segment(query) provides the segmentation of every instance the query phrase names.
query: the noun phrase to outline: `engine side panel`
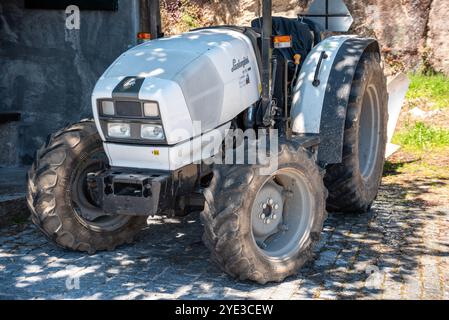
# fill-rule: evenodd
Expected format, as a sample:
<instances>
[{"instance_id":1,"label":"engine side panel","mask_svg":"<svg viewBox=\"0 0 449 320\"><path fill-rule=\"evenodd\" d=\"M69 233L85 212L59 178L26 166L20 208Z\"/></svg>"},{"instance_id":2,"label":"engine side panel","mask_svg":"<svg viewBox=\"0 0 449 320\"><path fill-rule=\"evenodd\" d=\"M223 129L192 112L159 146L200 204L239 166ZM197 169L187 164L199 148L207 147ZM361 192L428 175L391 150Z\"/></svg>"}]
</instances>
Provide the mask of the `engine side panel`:
<instances>
[{"instance_id":1,"label":"engine side panel","mask_svg":"<svg viewBox=\"0 0 449 320\"><path fill-rule=\"evenodd\" d=\"M224 99L223 94L225 85L212 60L207 55L203 55L194 61L173 79L180 87L182 91L192 120L201 122L202 127L206 130L212 129L219 123L221 113L224 103Z\"/></svg>"},{"instance_id":2,"label":"engine side panel","mask_svg":"<svg viewBox=\"0 0 449 320\"><path fill-rule=\"evenodd\" d=\"M248 37L239 32L226 29L208 29L196 31L202 33L219 32L226 36L218 45L193 61L172 79L178 83L182 90L193 121L200 121L204 131L210 130L232 119L257 101L260 96L260 78L256 56L252 45Z\"/></svg>"},{"instance_id":3,"label":"engine side panel","mask_svg":"<svg viewBox=\"0 0 449 320\"><path fill-rule=\"evenodd\" d=\"M379 47L375 39L366 39L353 36L335 36L322 41L309 55L303 65L298 82L294 90L291 115L293 123L293 132L299 134L319 134L321 141L319 148L318 159L321 163L327 164L338 163L342 162L342 153L346 112L351 87L356 68L362 55L367 49L379 51ZM314 84L315 76L318 75L319 85ZM326 53L327 58L321 59L322 51ZM317 74L317 69L320 59L321 65Z\"/></svg>"}]
</instances>

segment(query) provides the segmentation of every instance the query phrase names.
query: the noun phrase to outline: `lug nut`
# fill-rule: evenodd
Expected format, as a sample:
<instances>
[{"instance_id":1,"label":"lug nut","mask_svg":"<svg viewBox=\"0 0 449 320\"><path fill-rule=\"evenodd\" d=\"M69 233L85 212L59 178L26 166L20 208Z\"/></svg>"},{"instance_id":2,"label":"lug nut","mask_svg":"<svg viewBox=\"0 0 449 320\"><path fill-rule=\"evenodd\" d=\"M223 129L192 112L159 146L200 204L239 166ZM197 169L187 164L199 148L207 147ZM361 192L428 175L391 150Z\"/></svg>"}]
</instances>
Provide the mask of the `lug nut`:
<instances>
[{"instance_id":1,"label":"lug nut","mask_svg":"<svg viewBox=\"0 0 449 320\"><path fill-rule=\"evenodd\" d=\"M274 220L277 219L277 215L275 213L272 217Z\"/></svg>"},{"instance_id":2,"label":"lug nut","mask_svg":"<svg viewBox=\"0 0 449 320\"><path fill-rule=\"evenodd\" d=\"M263 213L258 217L263 220L264 219L266 218L265 214Z\"/></svg>"},{"instance_id":3,"label":"lug nut","mask_svg":"<svg viewBox=\"0 0 449 320\"><path fill-rule=\"evenodd\" d=\"M265 202L262 207L264 208L262 209L266 209L267 208L267 204Z\"/></svg>"},{"instance_id":4,"label":"lug nut","mask_svg":"<svg viewBox=\"0 0 449 320\"><path fill-rule=\"evenodd\" d=\"M269 204L272 205L274 201L272 200L274 199L269 199Z\"/></svg>"},{"instance_id":5,"label":"lug nut","mask_svg":"<svg viewBox=\"0 0 449 320\"><path fill-rule=\"evenodd\" d=\"M268 218L266 219L265 220L265 224L268 224L272 221Z\"/></svg>"},{"instance_id":6,"label":"lug nut","mask_svg":"<svg viewBox=\"0 0 449 320\"><path fill-rule=\"evenodd\" d=\"M275 204L274 208L276 211L279 207L279 205L277 204Z\"/></svg>"}]
</instances>

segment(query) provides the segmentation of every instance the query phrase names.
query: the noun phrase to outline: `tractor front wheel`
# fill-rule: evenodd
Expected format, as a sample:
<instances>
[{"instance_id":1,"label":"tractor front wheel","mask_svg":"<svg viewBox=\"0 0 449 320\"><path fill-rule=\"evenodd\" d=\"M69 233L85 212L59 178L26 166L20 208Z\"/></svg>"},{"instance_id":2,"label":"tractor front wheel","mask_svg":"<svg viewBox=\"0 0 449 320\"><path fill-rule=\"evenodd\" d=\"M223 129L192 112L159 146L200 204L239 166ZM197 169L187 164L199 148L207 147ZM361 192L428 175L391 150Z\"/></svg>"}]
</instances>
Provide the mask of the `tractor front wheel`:
<instances>
[{"instance_id":1,"label":"tractor front wheel","mask_svg":"<svg viewBox=\"0 0 449 320\"><path fill-rule=\"evenodd\" d=\"M226 273L241 280L251 280L262 284L273 281L279 282L296 273L301 266L312 257L312 247L318 241L326 216L325 205L326 191L323 184L321 172L308 151L302 148L298 149L287 143L283 143L277 156L279 161L278 169L270 175L260 175L257 165L220 166L215 169L211 185L205 192L205 208L201 215L205 230L203 240L206 246L210 249L212 258Z\"/></svg>"},{"instance_id":2,"label":"tractor front wheel","mask_svg":"<svg viewBox=\"0 0 449 320\"><path fill-rule=\"evenodd\" d=\"M85 121L70 126L49 137L45 145L37 152L35 161L28 174L28 189L27 202L32 214L32 220L47 237L63 248L87 252L91 254L99 250L111 250L120 244L132 242L134 237L146 223L146 217L133 217L117 215L109 216L102 212L98 205L97 194L87 187L87 174L101 170L108 162L101 139L92 121Z\"/></svg>"}]
</instances>

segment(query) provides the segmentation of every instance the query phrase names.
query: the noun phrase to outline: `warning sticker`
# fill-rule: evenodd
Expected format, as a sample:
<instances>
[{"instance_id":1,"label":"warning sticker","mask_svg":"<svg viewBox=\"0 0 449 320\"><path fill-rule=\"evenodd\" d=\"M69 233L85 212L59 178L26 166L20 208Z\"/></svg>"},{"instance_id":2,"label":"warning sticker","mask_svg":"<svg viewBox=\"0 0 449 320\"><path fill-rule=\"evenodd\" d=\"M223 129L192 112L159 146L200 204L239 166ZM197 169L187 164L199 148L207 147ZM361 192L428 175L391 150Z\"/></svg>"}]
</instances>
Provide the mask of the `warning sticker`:
<instances>
[{"instance_id":1,"label":"warning sticker","mask_svg":"<svg viewBox=\"0 0 449 320\"><path fill-rule=\"evenodd\" d=\"M250 78L248 74L241 76L239 82L240 88L241 88L249 84L250 84Z\"/></svg>"}]
</instances>

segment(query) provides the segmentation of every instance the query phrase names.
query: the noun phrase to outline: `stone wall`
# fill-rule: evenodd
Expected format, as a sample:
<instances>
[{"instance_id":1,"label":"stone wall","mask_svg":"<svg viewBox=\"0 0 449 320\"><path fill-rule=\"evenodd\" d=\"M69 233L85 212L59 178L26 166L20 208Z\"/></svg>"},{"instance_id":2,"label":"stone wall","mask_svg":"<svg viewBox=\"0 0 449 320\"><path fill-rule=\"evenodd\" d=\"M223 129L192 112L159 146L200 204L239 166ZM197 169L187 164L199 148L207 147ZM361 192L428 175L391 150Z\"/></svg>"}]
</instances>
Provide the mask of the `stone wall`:
<instances>
[{"instance_id":1,"label":"stone wall","mask_svg":"<svg viewBox=\"0 0 449 320\"><path fill-rule=\"evenodd\" d=\"M435 70L443 72L449 76L449 20L449 0L433 0L428 21L427 46L429 49L429 63Z\"/></svg>"},{"instance_id":2,"label":"stone wall","mask_svg":"<svg viewBox=\"0 0 449 320\"><path fill-rule=\"evenodd\" d=\"M447 20L449 16L449 0L344 0L354 17L354 22L351 32L357 34L378 38L382 46L385 59L389 66L391 72L431 68L449 75L449 24ZM190 0L198 3L202 14L202 23L206 25L217 24L231 24L248 25L251 20L255 18L259 8L258 1L252 0ZM274 14L293 17L306 9L313 0L273 0L273 8Z\"/></svg>"},{"instance_id":3,"label":"stone wall","mask_svg":"<svg viewBox=\"0 0 449 320\"><path fill-rule=\"evenodd\" d=\"M81 24L79 30L69 30L65 28L66 13L62 10L37 10L25 9L23 0L1 0L0 8L0 112L21 112L21 120L18 124L18 134L15 141L8 135L0 142L12 144L16 147L7 149L18 153L9 157L0 166L11 165L11 159L18 159L16 165L29 164L32 160L34 152L44 141L48 134L56 131L68 123L91 116L91 93L97 79L117 56L134 44L137 31L138 2L134 0L119 0L118 11L81 11ZM6 124L1 126L0 130L7 130Z\"/></svg>"}]
</instances>

